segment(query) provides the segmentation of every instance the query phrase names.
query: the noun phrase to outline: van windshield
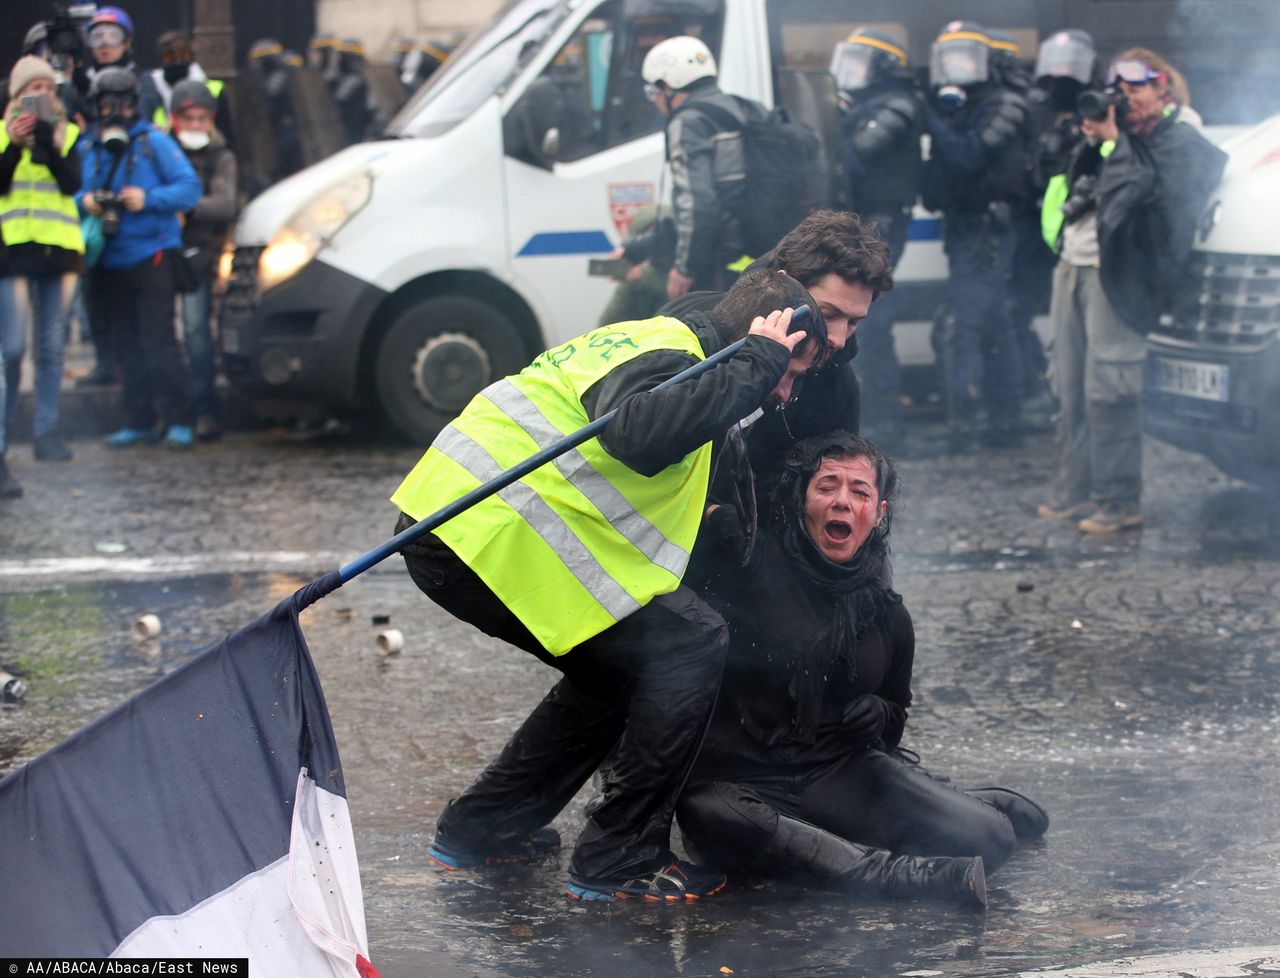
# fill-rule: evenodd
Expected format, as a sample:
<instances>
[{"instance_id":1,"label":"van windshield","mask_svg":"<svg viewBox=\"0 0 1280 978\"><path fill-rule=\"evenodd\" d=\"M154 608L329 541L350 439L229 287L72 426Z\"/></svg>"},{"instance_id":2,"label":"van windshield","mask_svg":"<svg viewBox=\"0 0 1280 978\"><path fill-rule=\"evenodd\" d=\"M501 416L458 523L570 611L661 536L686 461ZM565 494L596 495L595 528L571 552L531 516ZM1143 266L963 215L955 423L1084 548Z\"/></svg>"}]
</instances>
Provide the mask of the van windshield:
<instances>
[{"instance_id":1,"label":"van windshield","mask_svg":"<svg viewBox=\"0 0 1280 978\"><path fill-rule=\"evenodd\" d=\"M487 98L506 89L520 69L532 58L569 11L568 0L509 0L489 24L469 37L388 125L387 134L394 137L425 137L439 135L473 114Z\"/></svg>"}]
</instances>

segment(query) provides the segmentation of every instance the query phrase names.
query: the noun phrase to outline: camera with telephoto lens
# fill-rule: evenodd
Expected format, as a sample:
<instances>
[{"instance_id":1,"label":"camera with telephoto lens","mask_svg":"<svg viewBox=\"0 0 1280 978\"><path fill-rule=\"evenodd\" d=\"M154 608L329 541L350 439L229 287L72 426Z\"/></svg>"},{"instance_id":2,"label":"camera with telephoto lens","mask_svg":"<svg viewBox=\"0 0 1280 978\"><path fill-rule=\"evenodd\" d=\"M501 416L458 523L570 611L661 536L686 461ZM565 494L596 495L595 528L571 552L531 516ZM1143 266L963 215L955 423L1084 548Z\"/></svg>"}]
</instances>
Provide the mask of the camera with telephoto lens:
<instances>
[{"instance_id":1,"label":"camera with telephoto lens","mask_svg":"<svg viewBox=\"0 0 1280 978\"><path fill-rule=\"evenodd\" d=\"M1062 203L1062 212L1067 223L1074 223L1084 216L1096 206L1097 200L1095 193L1098 179L1096 174L1085 174L1077 178L1072 186L1070 196Z\"/></svg>"},{"instance_id":2,"label":"camera with telephoto lens","mask_svg":"<svg viewBox=\"0 0 1280 978\"><path fill-rule=\"evenodd\" d=\"M1085 90L1078 97L1076 105L1078 115L1083 119L1088 119L1099 122L1106 121L1108 114L1108 109L1114 106L1117 121L1122 121L1127 109L1127 100L1123 94L1113 89L1104 90Z\"/></svg>"},{"instance_id":3,"label":"camera with telephoto lens","mask_svg":"<svg viewBox=\"0 0 1280 978\"><path fill-rule=\"evenodd\" d=\"M103 235L107 237L114 236L120 230L122 203L120 195L108 190L98 190L93 193L95 201L101 209L100 217Z\"/></svg>"}]
</instances>

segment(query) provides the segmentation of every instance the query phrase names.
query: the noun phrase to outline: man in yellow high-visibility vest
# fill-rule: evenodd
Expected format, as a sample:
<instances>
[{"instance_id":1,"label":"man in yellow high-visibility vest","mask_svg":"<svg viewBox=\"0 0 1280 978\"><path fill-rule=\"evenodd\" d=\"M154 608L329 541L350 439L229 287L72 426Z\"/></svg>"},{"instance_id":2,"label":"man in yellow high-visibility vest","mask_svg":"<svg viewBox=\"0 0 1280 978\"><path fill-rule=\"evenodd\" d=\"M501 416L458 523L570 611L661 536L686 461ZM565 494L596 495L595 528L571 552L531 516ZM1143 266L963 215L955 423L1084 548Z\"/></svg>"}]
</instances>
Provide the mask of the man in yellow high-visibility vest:
<instances>
[{"instance_id":1,"label":"man in yellow high-visibility vest","mask_svg":"<svg viewBox=\"0 0 1280 978\"><path fill-rule=\"evenodd\" d=\"M676 859L668 847L674 806L710 714L728 640L722 619L681 582L706 503L714 451L730 428L772 399L787 399L797 378L829 356L822 316L803 286L784 274L761 269L744 275L710 313L692 314L686 323L668 316L601 327L538 356L524 371L487 387L436 440L391 499L402 511L401 530L612 409L619 413L603 433L471 508L403 550L410 574L423 591L451 614L536 656L565 674L476 783L442 813L430 856L453 870L526 860L558 850L560 836L548 825L613 748L609 770L572 857L568 893L580 899L612 900L626 895L678 901L718 892L725 876ZM655 392L654 386L747 334L741 351L694 380ZM804 304L814 312L802 331L789 332L792 309Z\"/></svg>"}]
</instances>

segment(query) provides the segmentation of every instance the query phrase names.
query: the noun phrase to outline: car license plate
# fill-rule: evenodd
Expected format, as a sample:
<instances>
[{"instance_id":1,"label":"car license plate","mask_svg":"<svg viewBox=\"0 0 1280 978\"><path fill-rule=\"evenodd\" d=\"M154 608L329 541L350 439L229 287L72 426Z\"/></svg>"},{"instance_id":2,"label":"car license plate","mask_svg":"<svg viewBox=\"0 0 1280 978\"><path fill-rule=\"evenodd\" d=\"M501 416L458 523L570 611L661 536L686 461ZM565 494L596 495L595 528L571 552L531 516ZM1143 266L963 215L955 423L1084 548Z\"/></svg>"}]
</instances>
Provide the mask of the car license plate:
<instances>
[{"instance_id":1,"label":"car license plate","mask_svg":"<svg viewBox=\"0 0 1280 978\"><path fill-rule=\"evenodd\" d=\"M1156 356L1153 365L1153 386L1158 391L1211 401L1226 402L1229 398L1229 368L1225 365L1214 364Z\"/></svg>"}]
</instances>

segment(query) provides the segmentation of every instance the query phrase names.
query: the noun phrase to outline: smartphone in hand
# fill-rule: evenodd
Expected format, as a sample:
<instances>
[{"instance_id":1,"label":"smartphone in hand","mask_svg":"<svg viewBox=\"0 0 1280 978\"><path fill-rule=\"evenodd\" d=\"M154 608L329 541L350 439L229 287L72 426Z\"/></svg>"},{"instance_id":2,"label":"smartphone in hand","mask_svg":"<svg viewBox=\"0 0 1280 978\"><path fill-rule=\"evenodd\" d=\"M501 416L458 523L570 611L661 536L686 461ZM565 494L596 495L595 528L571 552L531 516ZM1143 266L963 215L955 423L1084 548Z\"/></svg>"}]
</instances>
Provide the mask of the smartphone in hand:
<instances>
[{"instance_id":1,"label":"smartphone in hand","mask_svg":"<svg viewBox=\"0 0 1280 978\"><path fill-rule=\"evenodd\" d=\"M52 121L52 105L48 93L42 93L38 95L25 95L20 97L20 112L24 114L30 114L35 116L38 121Z\"/></svg>"}]
</instances>

